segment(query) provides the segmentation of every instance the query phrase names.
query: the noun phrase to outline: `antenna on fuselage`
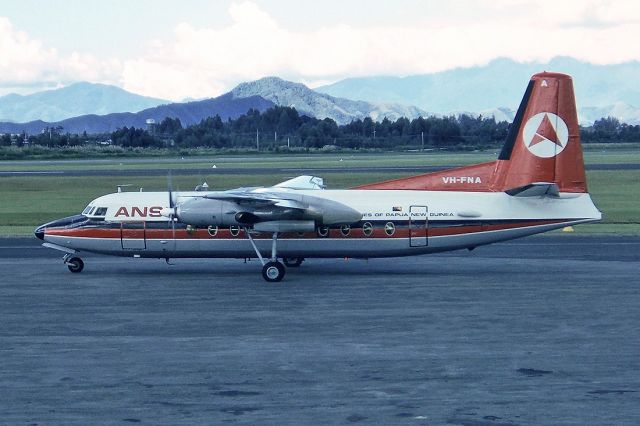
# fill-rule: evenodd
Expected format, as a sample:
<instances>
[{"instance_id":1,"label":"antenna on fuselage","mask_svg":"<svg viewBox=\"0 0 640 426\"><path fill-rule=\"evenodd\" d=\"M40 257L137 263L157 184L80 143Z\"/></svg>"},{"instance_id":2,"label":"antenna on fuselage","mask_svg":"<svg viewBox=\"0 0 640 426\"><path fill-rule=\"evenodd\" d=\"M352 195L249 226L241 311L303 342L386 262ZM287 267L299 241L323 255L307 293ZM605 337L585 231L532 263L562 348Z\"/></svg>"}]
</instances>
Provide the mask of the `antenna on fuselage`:
<instances>
[{"instance_id":1,"label":"antenna on fuselage","mask_svg":"<svg viewBox=\"0 0 640 426\"><path fill-rule=\"evenodd\" d=\"M121 185L117 185L117 191L118 193L125 192L124 189L128 187L132 186L132 184L119 184Z\"/></svg>"}]
</instances>

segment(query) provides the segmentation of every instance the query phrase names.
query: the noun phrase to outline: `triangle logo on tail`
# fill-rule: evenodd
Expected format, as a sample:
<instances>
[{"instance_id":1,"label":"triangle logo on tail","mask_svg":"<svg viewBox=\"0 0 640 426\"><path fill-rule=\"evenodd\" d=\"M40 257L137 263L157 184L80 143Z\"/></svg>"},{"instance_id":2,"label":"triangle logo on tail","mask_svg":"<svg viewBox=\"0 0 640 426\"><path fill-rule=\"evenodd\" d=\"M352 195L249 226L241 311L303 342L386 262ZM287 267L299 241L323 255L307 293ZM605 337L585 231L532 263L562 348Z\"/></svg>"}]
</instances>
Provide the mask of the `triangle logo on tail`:
<instances>
[{"instance_id":1,"label":"triangle logo on tail","mask_svg":"<svg viewBox=\"0 0 640 426\"><path fill-rule=\"evenodd\" d=\"M555 129L549 118L548 114L545 114L533 138L530 143L529 147L530 147L544 141L549 141L554 143L562 147Z\"/></svg>"},{"instance_id":2,"label":"triangle logo on tail","mask_svg":"<svg viewBox=\"0 0 640 426\"><path fill-rule=\"evenodd\" d=\"M544 158L550 158L555 156L562 152L568 143L569 135L568 128L564 120L554 113L547 112L543 112L530 117L523 129L523 141L525 146L530 152L536 156Z\"/></svg>"}]
</instances>

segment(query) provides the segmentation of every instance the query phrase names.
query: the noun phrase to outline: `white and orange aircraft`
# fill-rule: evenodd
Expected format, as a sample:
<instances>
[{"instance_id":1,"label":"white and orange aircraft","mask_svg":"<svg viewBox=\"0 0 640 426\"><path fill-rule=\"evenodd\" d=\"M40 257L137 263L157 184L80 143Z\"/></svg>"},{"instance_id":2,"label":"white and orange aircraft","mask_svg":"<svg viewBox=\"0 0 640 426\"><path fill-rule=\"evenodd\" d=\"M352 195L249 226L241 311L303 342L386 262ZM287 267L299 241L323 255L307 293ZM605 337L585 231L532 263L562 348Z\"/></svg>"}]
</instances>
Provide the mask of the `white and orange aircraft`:
<instances>
[{"instance_id":1,"label":"white and orange aircraft","mask_svg":"<svg viewBox=\"0 0 640 426\"><path fill-rule=\"evenodd\" d=\"M82 272L84 265L78 253L88 252L119 256L154 258L260 258L263 278L270 282L282 280L286 266L299 266L305 258L369 258L417 255L475 247L601 219L601 213L595 206L587 190L572 81L568 75L544 72L531 78L501 153L496 161L340 190L324 189L321 177L301 176L271 187L243 188L224 191L160 192L120 192L102 196L92 201L81 214L50 222L37 228L35 234L47 247L65 252L63 260L71 272Z\"/></svg>"}]
</instances>

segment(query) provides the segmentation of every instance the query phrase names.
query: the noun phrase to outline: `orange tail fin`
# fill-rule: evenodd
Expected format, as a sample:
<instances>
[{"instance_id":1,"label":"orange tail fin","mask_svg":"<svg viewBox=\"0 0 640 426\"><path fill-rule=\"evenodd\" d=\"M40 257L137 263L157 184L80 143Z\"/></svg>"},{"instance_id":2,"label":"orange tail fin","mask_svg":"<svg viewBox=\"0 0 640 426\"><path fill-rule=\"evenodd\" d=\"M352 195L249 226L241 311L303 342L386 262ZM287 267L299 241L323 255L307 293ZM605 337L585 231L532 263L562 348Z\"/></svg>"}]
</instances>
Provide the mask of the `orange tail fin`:
<instances>
[{"instance_id":1,"label":"orange tail fin","mask_svg":"<svg viewBox=\"0 0 640 426\"><path fill-rule=\"evenodd\" d=\"M497 161L492 184L492 190L503 191L539 182L555 183L561 192L587 192L586 181L573 86L571 77L564 74L544 72L534 75L530 81L503 148Z\"/></svg>"},{"instance_id":2,"label":"orange tail fin","mask_svg":"<svg viewBox=\"0 0 640 426\"><path fill-rule=\"evenodd\" d=\"M458 168L406 178L360 186L359 189L400 189L413 190L501 192L523 187L535 183L555 183L559 192L587 192L586 183L573 86L571 77L565 74L544 72L534 75L530 81L509 132L508 137L497 161Z\"/></svg>"}]
</instances>

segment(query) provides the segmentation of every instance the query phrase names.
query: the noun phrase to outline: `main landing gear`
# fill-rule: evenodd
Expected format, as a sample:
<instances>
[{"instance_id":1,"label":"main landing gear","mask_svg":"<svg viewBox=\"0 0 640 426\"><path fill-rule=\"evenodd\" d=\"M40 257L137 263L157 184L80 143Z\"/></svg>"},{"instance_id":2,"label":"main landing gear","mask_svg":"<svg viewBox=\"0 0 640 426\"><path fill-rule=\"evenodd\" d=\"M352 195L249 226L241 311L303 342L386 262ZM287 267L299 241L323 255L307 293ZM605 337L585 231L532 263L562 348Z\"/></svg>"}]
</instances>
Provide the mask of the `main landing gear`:
<instances>
[{"instance_id":1,"label":"main landing gear","mask_svg":"<svg viewBox=\"0 0 640 426\"><path fill-rule=\"evenodd\" d=\"M257 247L251 235L249 230L245 228L245 232L257 256L263 265L262 272L263 279L268 282L278 282L282 280L286 272L285 265L292 267L298 267L303 262L304 258L284 258L284 264L277 259L277 244L278 232L274 232L272 235L272 244L271 257L268 261L264 259Z\"/></svg>"},{"instance_id":2,"label":"main landing gear","mask_svg":"<svg viewBox=\"0 0 640 426\"><path fill-rule=\"evenodd\" d=\"M81 273L84 267L84 263L81 258L77 257L74 257L69 254L68 254L63 257L64 264L65 263L66 264L70 272L75 273Z\"/></svg>"},{"instance_id":3,"label":"main landing gear","mask_svg":"<svg viewBox=\"0 0 640 426\"><path fill-rule=\"evenodd\" d=\"M302 263L304 260L304 258L298 257L286 257L284 258L283 259L283 263L288 267L299 267Z\"/></svg>"},{"instance_id":4,"label":"main landing gear","mask_svg":"<svg viewBox=\"0 0 640 426\"><path fill-rule=\"evenodd\" d=\"M262 274L263 278L268 282L277 282L281 281L285 274L286 270L284 265L280 262L276 260L277 261L271 261L267 262L263 265Z\"/></svg>"},{"instance_id":5,"label":"main landing gear","mask_svg":"<svg viewBox=\"0 0 640 426\"><path fill-rule=\"evenodd\" d=\"M274 232L272 236L272 243L271 258L269 262L265 261L254 242L249 230L245 228L245 232L257 256L260 260L263 266L262 273L263 278L268 282L278 282L282 280L286 272L286 270L283 264L277 260L277 241L278 233Z\"/></svg>"}]
</instances>

